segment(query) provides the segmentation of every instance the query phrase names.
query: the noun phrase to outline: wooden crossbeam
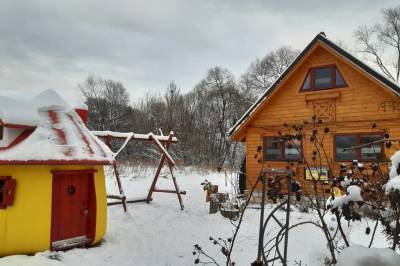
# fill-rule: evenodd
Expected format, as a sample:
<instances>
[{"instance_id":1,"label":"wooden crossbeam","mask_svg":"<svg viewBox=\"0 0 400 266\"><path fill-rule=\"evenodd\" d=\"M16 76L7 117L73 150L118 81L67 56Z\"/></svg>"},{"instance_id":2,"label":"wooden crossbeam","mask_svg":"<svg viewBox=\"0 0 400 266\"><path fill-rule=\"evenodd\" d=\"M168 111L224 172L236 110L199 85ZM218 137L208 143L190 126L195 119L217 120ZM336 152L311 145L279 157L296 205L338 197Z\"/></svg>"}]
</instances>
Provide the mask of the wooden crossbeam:
<instances>
[{"instance_id":1,"label":"wooden crossbeam","mask_svg":"<svg viewBox=\"0 0 400 266\"><path fill-rule=\"evenodd\" d=\"M175 162L174 161L167 151L157 138L152 134L151 134L150 138L151 138L159 149L161 153L161 154L165 155L165 156L168 160L168 161L171 165L175 166ZM173 136L172 133L171 135Z\"/></svg>"},{"instance_id":2,"label":"wooden crossbeam","mask_svg":"<svg viewBox=\"0 0 400 266\"><path fill-rule=\"evenodd\" d=\"M124 139L131 138L131 140L146 141L152 141L151 135L155 138L159 140L160 142L164 142L168 141L169 136L157 135L152 134L154 133L143 134L139 134L132 132L126 132L120 133L122 132L104 131L91 131L91 133L100 138ZM177 138L173 136L172 142L177 142Z\"/></svg>"},{"instance_id":3,"label":"wooden crossbeam","mask_svg":"<svg viewBox=\"0 0 400 266\"><path fill-rule=\"evenodd\" d=\"M114 199L120 199L121 201L122 197L121 195L107 195L107 198Z\"/></svg>"},{"instance_id":4,"label":"wooden crossbeam","mask_svg":"<svg viewBox=\"0 0 400 266\"><path fill-rule=\"evenodd\" d=\"M147 202L147 198L145 198L141 199L127 200L126 203L129 204L134 203ZM114 201L112 202L108 202L107 205L110 206L115 205L119 205L123 203L120 201Z\"/></svg>"},{"instance_id":5,"label":"wooden crossbeam","mask_svg":"<svg viewBox=\"0 0 400 266\"><path fill-rule=\"evenodd\" d=\"M113 166L114 171L117 182L118 188L120 193L122 205L123 205L124 212L127 212L126 195L125 197L121 182L118 169L117 170L117 166L116 161L114 161Z\"/></svg>"},{"instance_id":6,"label":"wooden crossbeam","mask_svg":"<svg viewBox=\"0 0 400 266\"><path fill-rule=\"evenodd\" d=\"M118 170L116 161L114 162L113 167L119 191L120 195L108 195L107 198L118 200L121 201L116 201L108 202L108 206L122 204L125 212L127 211L127 204L132 203L145 202L150 203L152 200L152 196L153 192L168 193L178 194L177 195L181 209L185 209L183 203L181 196L186 194L186 191L180 191L180 190L173 172L173 168L176 164L172 157L168 152L168 150L172 143L178 141L171 130L169 136L160 135L154 135L153 133L145 134L138 134L131 132L124 133L108 131L92 131L92 134L103 139L110 149L112 149L112 139L125 139L124 143L116 153L114 153L114 157L116 157L122 149L123 150L127 143L133 140L146 141L152 141L158 149L161 155L153 180L146 198L131 200L127 200L123 190ZM159 178L162 168L166 164L169 169L173 182L175 190L169 189L160 189L156 188L156 184Z\"/></svg>"},{"instance_id":7,"label":"wooden crossbeam","mask_svg":"<svg viewBox=\"0 0 400 266\"><path fill-rule=\"evenodd\" d=\"M176 190L164 189L154 189L153 192L157 192L172 193L177 193L177 192ZM186 195L186 191L181 191L178 193L185 195Z\"/></svg>"},{"instance_id":8,"label":"wooden crossbeam","mask_svg":"<svg viewBox=\"0 0 400 266\"><path fill-rule=\"evenodd\" d=\"M147 198L148 203L152 197L152 193L153 193L157 182L162 168L164 164L164 162L166 158L165 154L162 154L157 168L151 185L150 188ZM172 135L171 133L165 145L165 149L168 149L171 144Z\"/></svg>"},{"instance_id":9,"label":"wooden crossbeam","mask_svg":"<svg viewBox=\"0 0 400 266\"><path fill-rule=\"evenodd\" d=\"M119 191L120 195L107 195L108 198L120 199L123 206L124 212L127 212L127 207L126 196L125 196L120 178L116 160L114 160L113 165L114 174L116 178L117 184ZM106 145L112 150L112 141L111 137L107 137L105 140Z\"/></svg>"},{"instance_id":10,"label":"wooden crossbeam","mask_svg":"<svg viewBox=\"0 0 400 266\"><path fill-rule=\"evenodd\" d=\"M171 144L174 137L172 132L170 132L168 139L164 146L153 136L151 136L151 137L156 145L159 149L161 153L161 157L152 183L147 197L147 202L149 202L152 197L153 192L176 193L182 210L184 209L183 200L182 202L181 194L182 194L176 181L175 177L173 173L173 168L175 165L175 163L171 156L169 155L168 150ZM175 190L164 190L156 189L156 184L158 180L161 170L162 169L164 165L166 160L167 160L167 165L168 167L174 184Z\"/></svg>"}]
</instances>

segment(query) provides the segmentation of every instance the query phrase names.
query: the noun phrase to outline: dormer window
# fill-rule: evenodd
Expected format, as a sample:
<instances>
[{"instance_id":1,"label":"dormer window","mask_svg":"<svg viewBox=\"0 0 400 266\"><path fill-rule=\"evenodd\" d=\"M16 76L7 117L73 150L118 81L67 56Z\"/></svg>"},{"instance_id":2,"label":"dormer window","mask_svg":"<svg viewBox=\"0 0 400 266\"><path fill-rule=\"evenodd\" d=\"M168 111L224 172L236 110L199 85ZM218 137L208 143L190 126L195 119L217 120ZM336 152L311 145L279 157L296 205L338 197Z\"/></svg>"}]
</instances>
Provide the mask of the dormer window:
<instances>
[{"instance_id":1,"label":"dormer window","mask_svg":"<svg viewBox=\"0 0 400 266\"><path fill-rule=\"evenodd\" d=\"M330 65L326 66L312 67L309 70L301 88L301 91L310 91L327 89L338 88L347 86L346 82L344 81L343 77L338 69L335 65Z\"/></svg>"}]
</instances>

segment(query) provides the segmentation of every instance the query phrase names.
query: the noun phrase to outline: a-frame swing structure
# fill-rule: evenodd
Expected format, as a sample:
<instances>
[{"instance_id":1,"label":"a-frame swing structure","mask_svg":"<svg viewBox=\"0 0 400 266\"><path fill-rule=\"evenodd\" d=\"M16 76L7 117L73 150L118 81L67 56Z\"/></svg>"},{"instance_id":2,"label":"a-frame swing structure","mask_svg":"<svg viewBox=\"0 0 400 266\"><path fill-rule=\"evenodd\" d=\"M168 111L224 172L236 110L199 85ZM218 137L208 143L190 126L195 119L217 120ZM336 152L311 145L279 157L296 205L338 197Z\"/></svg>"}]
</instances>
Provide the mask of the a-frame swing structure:
<instances>
[{"instance_id":1,"label":"a-frame swing structure","mask_svg":"<svg viewBox=\"0 0 400 266\"><path fill-rule=\"evenodd\" d=\"M107 195L107 198L118 200L118 201L107 202L110 205L122 204L124 211L127 212L127 204L132 203L145 202L150 203L152 200L152 196L154 192L167 193L173 193L177 195L182 211L184 207L181 194L186 194L186 191L181 191L175 177L173 170L176 164L168 151L170 147L177 139L172 131L170 132L168 136L160 135L156 135L152 133L146 134L138 134L131 132L126 133L107 131L92 131L93 134L102 139L110 148L112 151L112 140L115 139L125 140L123 144L118 151L114 153L114 159L123 150L130 141L145 141L152 142L158 149L160 154L160 158L158 166L154 175L152 183L146 197L135 199L127 199L124 193L116 160L113 165L113 168L119 191L119 195ZM156 187L161 171L164 166L168 166L175 189L160 189Z\"/></svg>"}]
</instances>

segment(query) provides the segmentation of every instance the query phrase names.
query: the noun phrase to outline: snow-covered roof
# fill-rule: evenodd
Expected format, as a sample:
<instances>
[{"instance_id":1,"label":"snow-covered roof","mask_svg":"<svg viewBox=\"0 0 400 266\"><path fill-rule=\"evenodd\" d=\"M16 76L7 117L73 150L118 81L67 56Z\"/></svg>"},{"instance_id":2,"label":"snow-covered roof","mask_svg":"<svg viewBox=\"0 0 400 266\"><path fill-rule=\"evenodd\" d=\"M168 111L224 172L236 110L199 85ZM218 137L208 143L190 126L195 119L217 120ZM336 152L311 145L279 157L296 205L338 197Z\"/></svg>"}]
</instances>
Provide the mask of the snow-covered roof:
<instances>
[{"instance_id":1,"label":"snow-covered roof","mask_svg":"<svg viewBox=\"0 0 400 266\"><path fill-rule=\"evenodd\" d=\"M114 160L112 151L100 140L89 131L86 126L74 110L70 107L53 91L46 91L33 99L29 108L21 110L16 113L20 113L30 110L33 114L26 114L23 121L24 125L28 125L36 126L35 130L26 138L19 143L12 147L0 150L0 164L111 164ZM11 118L15 119L17 115L13 114ZM10 105L14 102L5 102Z\"/></svg>"},{"instance_id":2,"label":"snow-covered roof","mask_svg":"<svg viewBox=\"0 0 400 266\"><path fill-rule=\"evenodd\" d=\"M33 126L37 125L38 121L38 117L37 112L31 102L19 100L14 99L6 97L0 97L0 119L3 124L12 124L29 126Z\"/></svg>"},{"instance_id":3,"label":"snow-covered roof","mask_svg":"<svg viewBox=\"0 0 400 266\"><path fill-rule=\"evenodd\" d=\"M35 127L39 124L40 118L38 111L38 108L49 105L56 105L61 106L68 110L72 109L55 91L51 90L46 90L30 100L22 100L1 96L0 97L0 120L3 124L8 125L15 125Z\"/></svg>"}]
</instances>

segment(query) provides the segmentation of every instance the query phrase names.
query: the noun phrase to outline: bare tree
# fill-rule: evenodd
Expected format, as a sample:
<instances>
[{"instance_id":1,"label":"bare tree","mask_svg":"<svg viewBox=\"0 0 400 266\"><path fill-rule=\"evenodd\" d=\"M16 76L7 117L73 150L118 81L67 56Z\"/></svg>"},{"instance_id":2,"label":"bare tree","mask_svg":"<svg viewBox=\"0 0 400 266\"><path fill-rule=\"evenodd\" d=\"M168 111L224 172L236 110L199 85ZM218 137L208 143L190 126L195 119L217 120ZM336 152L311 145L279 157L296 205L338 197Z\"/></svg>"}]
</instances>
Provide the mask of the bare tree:
<instances>
[{"instance_id":1,"label":"bare tree","mask_svg":"<svg viewBox=\"0 0 400 266\"><path fill-rule=\"evenodd\" d=\"M89 76L84 83L78 85L83 95L86 99L86 103L89 109L89 127L95 129L102 130L106 129L115 131L124 129L129 103L129 95L124 86L119 81L107 80L93 76Z\"/></svg>"},{"instance_id":2,"label":"bare tree","mask_svg":"<svg viewBox=\"0 0 400 266\"><path fill-rule=\"evenodd\" d=\"M354 35L359 44L359 52L365 54L367 59L380 69L385 76L396 82L400 82L400 6L384 9L382 11L383 19L383 23L378 23L370 27L366 26L361 26L355 31Z\"/></svg>"},{"instance_id":3,"label":"bare tree","mask_svg":"<svg viewBox=\"0 0 400 266\"><path fill-rule=\"evenodd\" d=\"M250 98L252 97L253 99L257 97L263 92L280 76L291 63L299 53L298 51L286 46L282 47L269 53L261 59L257 58L254 62L252 62L246 72L241 76L240 83L242 90L246 91Z\"/></svg>"},{"instance_id":4,"label":"bare tree","mask_svg":"<svg viewBox=\"0 0 400 266\"><path fill-rule=\"evenodd\" d=\"M228 70L220 67L215 67L208 70L206 77L197 84L194 90L197 97L198 97L196 109L196 114L199 120L199 127L200 131L204 136L207 141L208 150L207 155L216 163L221 167L231 152L232 144L226 138L226 133L235 122L236 118L243 112L243 105L246 109L249 105L243 104L243 98L239 91L233 76Z\"/></svg>"}]
</instances>

